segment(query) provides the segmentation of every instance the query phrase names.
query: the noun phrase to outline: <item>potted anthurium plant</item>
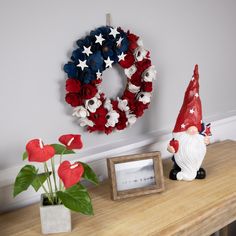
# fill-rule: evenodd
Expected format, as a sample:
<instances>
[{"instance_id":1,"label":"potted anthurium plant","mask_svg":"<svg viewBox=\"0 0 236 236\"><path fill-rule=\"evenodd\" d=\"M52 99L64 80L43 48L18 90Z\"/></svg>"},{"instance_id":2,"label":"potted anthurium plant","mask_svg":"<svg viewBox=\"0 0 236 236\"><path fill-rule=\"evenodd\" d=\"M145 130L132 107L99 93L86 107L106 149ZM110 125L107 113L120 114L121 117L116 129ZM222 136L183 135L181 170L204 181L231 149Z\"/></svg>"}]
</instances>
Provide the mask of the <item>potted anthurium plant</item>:
<instances>
[{"instance_id":1,"label":"potted anthurium plant","mask_svg":"<svg viewBox=\"0 0 236 236\"><path fill-rule=\"evenodd\" d=\"M42 232L43 234L62 232L67 232L71 231L71 214L70 210L82 213L88 215L93 215L93 209L90 197L86 189L80 182L82 178L87 180L97 185L98 183L98 178L92 169L86 163L80 162L71 163L66 160L62 161L63 155L66 155L75 153L74 149L81 149L83 145L81 139L81 135L66 134L68 135L62 135L59 139L60 144L56 144L44 145L41 139L34 139L29 141L26 146L26 150L23 154L23 160L28 159L29 162L39 162L43 164L44 171L40 174L38 169L33 165L25 165L18 174L15 180L13 193L14 197L26 190L31 186L37 191L42 188L44 192L41 196L40 213ZM56 173L56 161L59 165Z\"/></svg>"}]
</instances>

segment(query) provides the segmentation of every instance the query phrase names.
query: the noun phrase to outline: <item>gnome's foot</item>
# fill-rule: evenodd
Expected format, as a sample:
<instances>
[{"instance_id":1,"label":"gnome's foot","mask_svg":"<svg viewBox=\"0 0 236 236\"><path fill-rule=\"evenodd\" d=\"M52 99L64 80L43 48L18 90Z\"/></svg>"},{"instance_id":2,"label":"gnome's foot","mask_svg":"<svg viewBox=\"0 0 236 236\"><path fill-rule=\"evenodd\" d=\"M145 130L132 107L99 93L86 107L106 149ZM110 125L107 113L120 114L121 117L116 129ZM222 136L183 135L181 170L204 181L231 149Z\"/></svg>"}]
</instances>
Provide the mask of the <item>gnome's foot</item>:
<instances>
[{"instance_id":1,"label":"gnome's foot","mask_svg":"<svg viewBox=\"0 0 236 236\"><path fill-rule=\"evenodd\" d=\"M172 160L174 163L173 167L172 168L172 169L169 174L169 178L173 180L177 180L177 173L181 171L181 169L177 164L175 161L174 157L173 155Z\"/></svg>"},{"instance_id":2,"label":"gnome's foot","mask_svg":"<svg viewBox=\"0 0 236 236\"><path fill-rule=\"evenodd\" d=\"M169 176L169 178L173 180L177 180L177 173L180 172L180 169L176 169L174 168L170 171Z\"/></svg>"},{"instance_id":3,"label":"gnome's foot","mask_svg":"<svg viewBox=\"0 0 236 236\"><path fill-rule=\"evenodd\" d=\"M196 180L197 179L205 179L206 175L206 171L202 168L200 168L197 172Z\"/></svg>"}]
</instances>

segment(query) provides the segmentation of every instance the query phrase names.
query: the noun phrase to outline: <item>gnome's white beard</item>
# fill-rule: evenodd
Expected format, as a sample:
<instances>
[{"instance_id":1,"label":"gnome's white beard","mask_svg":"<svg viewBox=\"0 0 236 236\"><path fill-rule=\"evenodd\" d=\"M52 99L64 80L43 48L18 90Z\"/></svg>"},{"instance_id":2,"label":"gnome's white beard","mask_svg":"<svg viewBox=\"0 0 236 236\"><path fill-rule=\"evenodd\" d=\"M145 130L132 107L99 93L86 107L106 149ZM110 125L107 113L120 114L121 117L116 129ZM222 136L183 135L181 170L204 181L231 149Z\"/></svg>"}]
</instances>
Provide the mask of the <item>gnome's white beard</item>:
<instances>
[{"instance_id":1,"label":"gnome's white beard","mask_svg":"<svg viewBox=\"0 0 236 236\"><path fill-rule=\"evenodd\" d=\"M181 169L181 170L177 175L177 179L180 180L185 180L189 181L194 180L205 156L206 152L206 146L204 142L204 136L203 136L199 134L190 135L185 132L179 132L177 133L173 133L173 137L177 140L179 141L179 148L177 152L176 154L175 152L175 160L177 164Z\"/></svg>"}]
</instances>

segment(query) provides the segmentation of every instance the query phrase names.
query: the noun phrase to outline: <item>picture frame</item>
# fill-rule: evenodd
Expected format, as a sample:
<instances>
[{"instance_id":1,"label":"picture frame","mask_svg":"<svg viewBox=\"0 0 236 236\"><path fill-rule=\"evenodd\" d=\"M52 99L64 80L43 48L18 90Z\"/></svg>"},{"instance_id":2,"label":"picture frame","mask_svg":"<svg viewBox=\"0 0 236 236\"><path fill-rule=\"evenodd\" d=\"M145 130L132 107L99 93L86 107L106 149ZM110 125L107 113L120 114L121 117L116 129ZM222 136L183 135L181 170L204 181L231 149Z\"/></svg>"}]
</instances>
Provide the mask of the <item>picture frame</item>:
<instances>
[{"instance_id":1,"label":"picture frame","mask_svg":"<svg viewBox=\"0 0 236 236\"><path fill-rule=\"evenodd\" d=\"M161 157L161 153L157 151L158 152L153 152L138 154L115 157L111 158L107 158L107 162L108 174L110 180L111 192L111 196L112 200L118 200L130 197L134 197L144 195L161 192L164 190L164 184L163 167Z\"/></svg>"}]
</instances>

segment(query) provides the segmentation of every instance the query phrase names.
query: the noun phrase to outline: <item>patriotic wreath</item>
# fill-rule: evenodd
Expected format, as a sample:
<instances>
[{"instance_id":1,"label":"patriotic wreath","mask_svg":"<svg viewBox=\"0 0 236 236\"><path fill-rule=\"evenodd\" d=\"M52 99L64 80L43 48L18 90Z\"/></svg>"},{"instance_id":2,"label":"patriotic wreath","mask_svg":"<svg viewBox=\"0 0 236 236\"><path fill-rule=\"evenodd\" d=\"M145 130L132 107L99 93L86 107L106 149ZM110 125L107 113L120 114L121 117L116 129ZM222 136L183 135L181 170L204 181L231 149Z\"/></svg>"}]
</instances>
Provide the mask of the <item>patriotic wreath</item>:
<instances>
[{"instance_id":1,"label":"patriotic wreath","mask_svg":"<svg viewBox=\"0 0 236 236\"><path fill-rule=\"evenodd\" d=\"M67 92L65 98L66 102L73 107L73 116L77 117L80 126L87 127L88 132L99 131L108 134L116 130L122 130L136 122L137 117L141 117L150 104L153 88L152 83L156 76L156 72L155 68L151 63L149 50L144 49L143 44L138 36L129 32L125 32L120 28L115 28L108 26L104 26L91 31L89 35L84 38L80 39L76 42L78 47L72 53L71 60L63 67L68 76L65 87ZM100 86L102 82L102 72L117 63L122 67L127 77L127 85L122 96L114 100L107 98L105 94L101 91Z\"/></svg>"}]
</instances>

